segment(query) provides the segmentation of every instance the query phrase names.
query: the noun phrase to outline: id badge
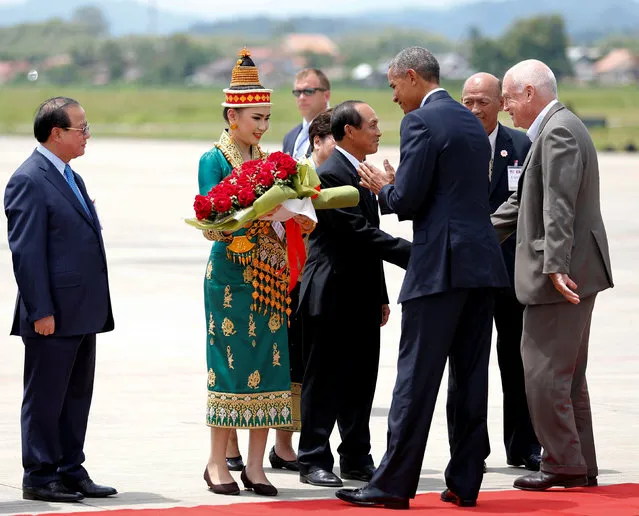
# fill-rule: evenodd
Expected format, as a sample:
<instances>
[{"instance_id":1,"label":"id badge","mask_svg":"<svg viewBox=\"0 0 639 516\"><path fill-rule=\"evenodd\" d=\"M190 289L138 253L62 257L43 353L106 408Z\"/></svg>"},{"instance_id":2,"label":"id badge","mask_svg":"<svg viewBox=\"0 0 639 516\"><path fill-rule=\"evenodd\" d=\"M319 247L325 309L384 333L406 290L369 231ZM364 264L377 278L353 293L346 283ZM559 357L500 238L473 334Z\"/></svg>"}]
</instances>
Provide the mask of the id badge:
<instances>
[{"instance_id":1,"label":"id badge","mask_svg":"<svg viewBox=\"0 0 639 516\"><path fill-rule=\"evenodd\" d=\"M522 173L523 167L519 166L507 166L508 181L508 185L509 191L514 192L518 190L518 184L520 177Z\"/></svg>"}]
</instances>

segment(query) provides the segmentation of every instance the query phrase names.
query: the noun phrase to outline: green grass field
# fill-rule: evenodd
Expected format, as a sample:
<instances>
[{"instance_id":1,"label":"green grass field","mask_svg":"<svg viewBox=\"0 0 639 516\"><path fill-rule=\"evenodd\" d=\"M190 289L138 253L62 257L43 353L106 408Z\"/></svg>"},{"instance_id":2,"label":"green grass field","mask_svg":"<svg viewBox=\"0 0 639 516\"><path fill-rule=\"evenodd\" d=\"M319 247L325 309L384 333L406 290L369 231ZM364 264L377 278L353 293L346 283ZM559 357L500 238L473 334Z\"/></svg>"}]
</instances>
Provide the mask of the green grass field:
<instances>
[{"instance_id":1,"label":"green grass field","mask_svg":"<svg viewBox=\"0 0 639 516\"><path fill-rule=\"evenodd\" d=\"M106 136L155 138L215 140L224 126L221 115L223 94L219 89L184 88L180 89L163 89L48 87L31 84L21 87L0 87L0 134L31 134L34 112L41 101L54 95L65 95L78 99L85 108L95 137ZM631 142L639 147L639 89L635 86L608 88L560 86L560 100L571 107L582 117L606 117L608 127L591 129L595 143L600 150L609 146L619 150ZM399 141L399 126L403 113L393 102L390 89L377 90L361 89L335 89L332 94L332 106L346 99L356 99L368 102L376 111L381 121L383 145L397 145ZM265 141L281 141L285 133L300 121L293 97L287 89L274 91L271 125ZM454 97L459 99L461 84L445 84ZM505 123L510 124L508 115L504 113L502 119Z\"/></svg>"}]
</instances>

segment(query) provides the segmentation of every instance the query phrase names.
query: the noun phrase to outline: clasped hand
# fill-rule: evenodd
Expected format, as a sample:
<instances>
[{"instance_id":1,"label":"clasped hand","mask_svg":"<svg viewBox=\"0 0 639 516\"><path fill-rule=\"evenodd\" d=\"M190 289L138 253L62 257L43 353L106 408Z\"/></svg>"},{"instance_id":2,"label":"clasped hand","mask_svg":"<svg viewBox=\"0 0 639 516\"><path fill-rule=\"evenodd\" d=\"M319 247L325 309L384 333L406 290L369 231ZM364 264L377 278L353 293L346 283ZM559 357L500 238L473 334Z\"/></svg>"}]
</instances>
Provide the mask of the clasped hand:
<instances>
[{"instance_id":1,"label":"clasped hand","mask_svg":"<svg viewBox=\"0 0 639 516\"><path fill-rule=\"evenodd\" d=\"M384 169L383 171L373 165L366 162L359 163L358 172L361 179L359 184L370 190L377 196L383 187L389 184L393 184L395 180L395 169L390 164L388 160L384 160Z\"/></svg>"}]
</instances>

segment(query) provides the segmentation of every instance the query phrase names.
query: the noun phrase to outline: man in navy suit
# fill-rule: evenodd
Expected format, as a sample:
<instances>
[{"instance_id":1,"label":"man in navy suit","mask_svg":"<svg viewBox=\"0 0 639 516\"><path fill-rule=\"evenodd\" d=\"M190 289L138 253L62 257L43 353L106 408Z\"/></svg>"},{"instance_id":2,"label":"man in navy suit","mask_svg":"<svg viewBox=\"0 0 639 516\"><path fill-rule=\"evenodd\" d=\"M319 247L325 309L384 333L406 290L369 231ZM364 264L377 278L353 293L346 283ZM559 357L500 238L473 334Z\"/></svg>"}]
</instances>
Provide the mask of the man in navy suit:
<instances>
[{"instance_id":1,"label":"man in navy suit","mask_svg":"<svg viewBox=\"0 0 639 516\"><path fill-rule=\"evenodd\" d=\"M390 63L388 77L394 100L406 114L400 127L400 162L397 172L385 161L383 172L370 165L360 165L361 182L378 195L382 213L396 213L400 220L412 220L414 236L411 255L399 298L402 305L402 326L396 380L388 421L387 450L371 481L362 489L337 491L338 498L359 505L380 505L390 508L407 509L417 490L425 448L439 388L447 359L451 373L455 401L453 409L454 425L451 440L451 457L445 472L447 488L441 499L465 506L475 505L483 475L483 463L488 453L487 418L488 376L494 289L509 286L508 278L497 238L490 222L487 175L490 158L490 144L485 131L475 116L439 87L439 63L427 49L412 47L401 51Z\"/></svg>"},{"instance_id":2,"label":"man in navy suit","mask_svg":"<svg viewBox=\"0 0 639 516\"><path fill-rule=\"evenodd\" d=\"M114 488L96 485L82 466L85 458L83 451L93 387L96 353L96 333L110 331L114 328L109 289L106 256L98 218L83 181L68 165L71 160L83 155L90 134L84 111L77 101L61 96L44 101L35 116L34 135L40 144L10 178L4 196L5 211L8 221L8 235L18 293L11 334L21 336L25 347L24 391L21 415L23 476L23 499L62 502L78 501L86 497L104 497L118 493Z\"/></svg>"},{"instance_id":3,"label":"man in navy suit","mask_svg":"<svg viewBox=\"0 0 639 516\"><path fill-rule=\"evenodd\" d=\"M541 449L531 422L526 396L521 351L524 306L516 298L514 287L514 260L517 235L513 234L502 244L502 251L510 279L510 287L496 291L494 317L497 334L497 352L503 392L503 437L508 465L523 466L532 471L538 471L541 463ZM479 73L472 76L465 82L462 93L462 103L476 115L484 127L491 143L490 196L490 208L491 214L517 190L519 173L532 143L525 133L498 124L498 115L504 104L499 79L491 74Z\"/></svg>"},{"instance_id":4,"label":"man in navy suit","mask_svg":"<svg viewBox=\"0 0 639 516\"><path fill-rule=\"evenodd\" d=\"M322 70L310 68L301 70L296 76L292 92L295 97L298 109L303 118L302 122L286 134L283 143L283 152L288 153L297 160L301 159L310 155L311 151L308 131L311 123L318 114L328 109L330 97L330 82Z\"/></svg>"}]
</instances>

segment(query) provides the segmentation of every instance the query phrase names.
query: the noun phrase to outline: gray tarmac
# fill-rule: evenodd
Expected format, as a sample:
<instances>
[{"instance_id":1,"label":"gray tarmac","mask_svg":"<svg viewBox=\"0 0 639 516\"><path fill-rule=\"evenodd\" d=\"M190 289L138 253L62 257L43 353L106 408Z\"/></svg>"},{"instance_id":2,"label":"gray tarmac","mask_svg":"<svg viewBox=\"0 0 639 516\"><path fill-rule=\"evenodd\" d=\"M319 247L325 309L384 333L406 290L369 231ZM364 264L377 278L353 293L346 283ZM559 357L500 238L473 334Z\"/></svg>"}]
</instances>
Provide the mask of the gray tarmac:
<instances>
[{"instance_id":1,"label":"gray tarmac","mask_svg":"<svg viewBox=\"0 0 639 516\"><path fill-rule=\"evenodd\" d=\"M205 321L203 310L202 285L210 243L182 220L191 216L193 198L197 191L197 168L200 155L212 145L206 142L192 142L103 139L90 139L85 156L72 162L73 168L83 176L99 213L107 249L116 331L98 336L98 361L94 396L85 448L87 468L95 482L116 486L120 493L117 497L66 505L22 501L19 416L22 390L23 344L9 333L16 292L6 235L0 241L0 514L208 505L258 501L265 499L243 491L240 497L223 497L208 492L201 476L208 457L209 431L204 422L206 398ZM588 372L601 484L639 482L639 387L639 317L639 209L639 156L601 153L600 160L603 215L609 236L615 288L599 295L593 318ZM390 323L383 329L380 370L371 423L373 457L378 464L386 447L386 421L395 379L401 309L393 303ZM482 489L512 489L512 481L525 471L506 466L502 441L501 386L494 346L490 366L489 425L492 451ZM445 417L445 381L441 388L422 469L419 492L442 490L448 451ZM267 476L280 490L279 500L333 498L333 490L300 484L297 474L271 470L266 458ZM2 192L10 175L36 146L31 138L0 136L0 187ZM381 226L390 233L411 239L411 224L398 222L395 216L384 216ZM386 264L389 296L396 301L404 271ZM386 157L396 166L400 155L397 148L383 148L369 160L379 166ZM246 453L248 431L239 432L241 449ZM335 431L331 441L336 449L340 437ZM278 150L278 144L266 145L268 151ZM360 486L360 482L346 481L345 486ZM267 450L275 442L271 432Z\"/></svg>"}]
</instances>

